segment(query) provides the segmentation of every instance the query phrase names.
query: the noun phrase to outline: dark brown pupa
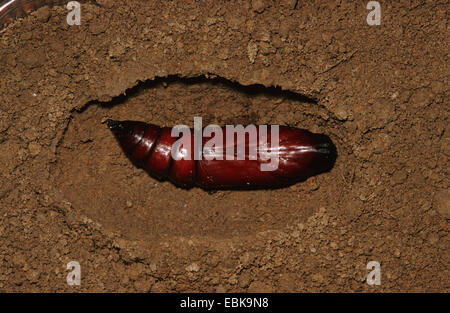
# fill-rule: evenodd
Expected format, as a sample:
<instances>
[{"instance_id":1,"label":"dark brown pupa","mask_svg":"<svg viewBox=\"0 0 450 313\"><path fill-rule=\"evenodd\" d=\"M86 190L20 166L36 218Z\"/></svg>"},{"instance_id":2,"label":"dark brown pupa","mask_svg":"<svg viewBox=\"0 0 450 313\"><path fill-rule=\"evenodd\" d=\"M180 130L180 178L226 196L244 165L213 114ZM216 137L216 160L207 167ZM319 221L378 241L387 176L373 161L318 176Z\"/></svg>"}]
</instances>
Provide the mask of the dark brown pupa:
<instances>
[{"instance_id":1,"label":"dark brown pupa","mask_svg":"<svg viewBox=\"0 0 450 313\"><path fill-rule=\"evenodd\" d=\"M261 171L261 165L269 162L258 156L254 161L247 158L243 160L227 159L225 147L215 147L215 153L221 153L223 158L210 160L204 159L194 160L193 151L189 161L185 159L175 160L172 156L172 147L179 138L171 136L172 127L163 127L136 121L121 121L107 120L106 123L112 131L120 145L129 158L138 166L143 168L152 176L161 180L168 179L178 186L188 188L196 186L207 190L222 189L264 189L284 187L306 179L310 177L330 170L333 166L337 156L336 149L330 138L322 134L315 134L306 130L283 126L279 126L279 148L276 152L279 160L277 169L269 171ZM249 142L247 137L244 143L246 155L250 148ZM202 149L211 137L202 137ZM193 147L194 138L193 131L190 139ZM267 138L270 143L270 130ZM223 134L225 143L225 131L224 129ZM262 149L258 145L257 149Z\"/></svg>"}]
</instances>

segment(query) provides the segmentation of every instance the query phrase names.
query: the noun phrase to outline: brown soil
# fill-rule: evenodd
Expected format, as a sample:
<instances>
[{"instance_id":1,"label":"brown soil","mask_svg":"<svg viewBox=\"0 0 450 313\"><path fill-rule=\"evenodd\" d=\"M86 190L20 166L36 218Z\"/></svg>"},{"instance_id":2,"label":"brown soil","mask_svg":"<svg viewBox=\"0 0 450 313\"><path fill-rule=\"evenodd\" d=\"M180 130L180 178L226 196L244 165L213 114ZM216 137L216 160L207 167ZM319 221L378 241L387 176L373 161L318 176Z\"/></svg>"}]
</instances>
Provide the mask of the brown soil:
<instances>
[{"instance_id":1,"label":"brown soil","mask_svg":"<svg viewBox=\"0 0 450 313\"><path fill-rule=\"evenodd\" d=\"M98 5L82 5L82 26L67 26L65 7L43 8L0 31L0 164L0 291L135 291L146 292L187 291L264 291L287 292L324 291L435 291L449 292L449 146L449 46L448 3L408 1L382 2L382 26L367 26L366 2L338 1L307 2L254 0L248 3L223 1L124 1L100 0ZM288 188L275 190L206 192L200 189L182 190L167 182L158 182L130 163L103 122L106 118L140 120L160 125L193 124L193 116L202 116L205 124L273 124L290 125L328 134L337 145L339 156L333 170ZM366 284L367 262L374 260L381 263L381 286ZM81 286L68 286L66 264L73 260L81 263Z\"/></svg>"}]
</instances>

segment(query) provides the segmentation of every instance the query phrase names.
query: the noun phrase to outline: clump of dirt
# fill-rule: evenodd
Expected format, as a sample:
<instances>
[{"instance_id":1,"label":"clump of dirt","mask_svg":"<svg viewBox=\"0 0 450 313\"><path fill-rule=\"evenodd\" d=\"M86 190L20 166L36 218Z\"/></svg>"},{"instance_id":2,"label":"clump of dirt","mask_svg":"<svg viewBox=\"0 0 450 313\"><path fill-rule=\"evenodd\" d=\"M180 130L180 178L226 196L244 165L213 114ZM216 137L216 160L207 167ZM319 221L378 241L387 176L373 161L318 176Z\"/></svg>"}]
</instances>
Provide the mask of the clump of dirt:
<instances>
[{"instance_id":1,"label":"clump of dirt","mask_svg":"<svg viewBox=\"0 0 450 313\"><path fill-rule=\"evenodd\" d=\"M446 9L442 4L383 4L381 26L367 26L365 5L328 1L322 4L291 1L250 1L245 3L124 1L100 0L96 5L82 4L82 25L73 27L66 23L67 10L61 6L40 9L0 31L0 67L3 75L0 85L0 208L0 260L0 289L7 291L131 291L154 292L177 291L291 291L448 291L448 223L449 215L448 146L448 70L440 64L447 58ZM206 192L197 188L183 190L167 182L158 182L130 163L105 125L101 124L106 118L139 120L163 126L182 124L192 125L194 116L202 116L204 124L271 124L290 125L329 135L338 147L339 157L332 171L287 188L274 190ZM81 287L67 285L67 262L79 261L82 273ZM366 282L369 261L379 261L381 268L381 285L369 286Z\"/></svg>"}]
</instances>

